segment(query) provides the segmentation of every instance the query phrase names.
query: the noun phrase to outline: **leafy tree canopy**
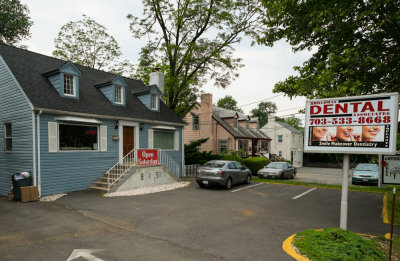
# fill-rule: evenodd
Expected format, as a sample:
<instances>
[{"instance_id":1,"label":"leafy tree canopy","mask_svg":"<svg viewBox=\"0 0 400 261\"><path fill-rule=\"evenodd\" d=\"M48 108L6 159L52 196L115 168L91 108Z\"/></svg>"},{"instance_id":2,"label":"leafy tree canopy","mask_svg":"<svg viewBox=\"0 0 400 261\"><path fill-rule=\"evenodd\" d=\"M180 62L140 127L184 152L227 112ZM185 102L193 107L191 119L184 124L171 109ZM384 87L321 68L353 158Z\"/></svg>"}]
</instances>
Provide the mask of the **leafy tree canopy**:
<instances>
[{"instance_id":1,"label":"leafy tree canopy","mask_svg":"<svg viewBox=\"0 0 400 261\"><path fill-rule=\"evenodd\" d=\"M258 0L226 0L222 1L212 0L203 1L193 0L180 0L176 1L160 0L143 0L144 9L142 19L130 14L127 18L131 21L130 28L135 38L145 37L149 40L140 53L139 68L137 73L144 78L155 67L160 67L165 74L165 91L164 96L167 105L182 117L195 106L197 91L209 79L213 79L216 86L225 87L238 76L238 69L242 66L241 59L233 56L234 49L233 45L240 42L244 34L254 38L266 29L261 23L262 5Z\"/></svg>"},{"instance_id":2,"label":"leafy tree canopy","mask_svg":"<svg viewBox=\"0 0 400 261\"><path fill-rule=\"evenodd\" d=\"M123 64L119 64L119 58L121 55L120 48L116 40L106 32L106 28L84 14L82 19L75 22L71 21L61 27L57 37L54 41L55 45L55 50L53 51L53 55L58 58L70 61L93 68L112 71L113 69L119 71L112 66L126 66Z\"/></svg>"},{"instance_id":3,"label":"leafy tree canopy","mask_svg":"<svg viewBox=\"0 0 400 261\"><path fill-rule=\"evenodd\" d=\"M223 108L231 110L238 111L242 113L243 113L243 110L237 106L237 102L232 96L228 95L225 96L225 97L218 100L217 102L217 106Z\"/></svg>"},{"instance_id":4,"label":"leafy tree canopy","mask_svg":"<svg viewBox=\"0 0 400 261\"><path fill-rule=\"evenodd\" d=\"M262 0L266 10L266 17L265 24L269 26L260 42L270 46L275 42L281 39L286 39L293 47L293 51L309 50L314 49L315 53L301 66L295 68L299 75L289 77L275 85L274 92L283 92L290 97L299 96L306 96L310 98L318 98L388 92L397 92L400 88L400 0L356 0L352 1L344 0L331 1L327 0L312 1L282 0Z\"/></svg>"},{"instance_id":5,"label":"leafy tree canopy","mask_svg":"<svg viewBox=\"0 0 400 261\"><path fill-rule=\"evenodd\" d=\"M268 101L264 101L266 102L261 102L259 103L257 108L251 110L251 117L255 117L259 118L259 123L261 129L268 121L268 115L275 113L277 110L277 106L274 102Z\"/></svg>"},{"instance_id":6,"label":"leafy tree canopy","mask_svg":"<svg viewBox=\"0 0 400 261\"><path fill-rule=\"evenodd\" d=\"M303 129L301 119L298 118L293 115L290 116L286 118L277 118L276 120L280 121L285 122L290 125L297 129L302 131Z\"/></svg>"},{"instance_id":7,"label":"leafy tree canopy","mask_svg":"<svg viewBox=\"0 0 400 261\"><path fill-rule=\"evenodd\" d=\"M23 4L21 4L19 0L0 0L0 42L11 45L15 45L22 40L30 37L31 35L29 31L33 23L29 16L29 10L27 6Z\"/></svg>"}]
</instances>

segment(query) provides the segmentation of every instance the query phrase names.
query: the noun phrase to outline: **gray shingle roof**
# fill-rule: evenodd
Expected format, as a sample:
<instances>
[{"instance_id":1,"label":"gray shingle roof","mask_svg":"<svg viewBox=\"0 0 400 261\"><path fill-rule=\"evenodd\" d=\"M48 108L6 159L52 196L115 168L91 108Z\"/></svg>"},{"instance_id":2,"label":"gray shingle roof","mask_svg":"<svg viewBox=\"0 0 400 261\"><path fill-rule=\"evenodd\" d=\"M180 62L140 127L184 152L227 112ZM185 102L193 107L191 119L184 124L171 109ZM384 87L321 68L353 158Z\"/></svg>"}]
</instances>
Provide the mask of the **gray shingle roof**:
<instances>
[{"instance_id":1,"label":"gray shingle roof","mask_svg":"<svg viewBox=\"0 0 400 261\"><path fill-rule=\"evenodd\" d=\"M239 125L237 129L234 128L224 121L222 117L219 115L223 115L225 119L229 115L231 115L231 117L234 117L235 113L239 113L239 117L242 117L242 119L247 119L248 116L244 114L222 108L215 106L213 106L213 116L216 121L220 124L236 138L260 139L266 139L270 140L270 139L267 135L262 132L258 130L251 129L246 129L242 127Z\"/></svg>"},{"instance_id":2,"label":"gray shingle roof","mask_svg":"<svg viewBox=\"0 0 400 261\"><path fill-rule=\"evenodd\" d=\"M302 134L303 133L299 130L290 125L285 122L278 121L274 121L278 124L284 128L285 128L294 133Z\"/></svg>"},{"instance_id":3,"label":"gray shingle roof","mask_svg":"<svg viewBox=\"0 0 400 261\"><path fill-rule=\"evenodd\" d=\"M112 80L117 75L83 66L74 64L82 74L79 80L79 99L64 98L60 96L56 90L49 81L43 74L63 66L67 62L58 59L25 50L0 44L0 55L3 58L35 108L39 108L91 114L147 120L178 124L185 124L180 118L162 102L160 104L160 112L155 112L148 109L133 93L145 92L150 88L141 81L123 77L128 85L126 89L126 106L114 106L102 93L99 89L95 87L96 84Z\"/></svg>"}]
</instances>

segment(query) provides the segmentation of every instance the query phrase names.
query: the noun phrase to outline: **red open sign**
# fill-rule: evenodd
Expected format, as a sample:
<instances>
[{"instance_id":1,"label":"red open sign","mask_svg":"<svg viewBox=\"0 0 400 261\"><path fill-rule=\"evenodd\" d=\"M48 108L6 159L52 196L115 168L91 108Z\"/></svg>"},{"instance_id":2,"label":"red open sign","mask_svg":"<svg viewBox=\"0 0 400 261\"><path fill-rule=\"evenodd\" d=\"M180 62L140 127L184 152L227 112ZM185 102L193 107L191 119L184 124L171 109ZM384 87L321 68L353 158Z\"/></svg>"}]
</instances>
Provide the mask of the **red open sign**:
<instances>
[{"instance_id":1,"label":"red open sign","mask_svg":"<svg viewBox=\"0 0 400 261\"><path fill-rule=\"evenodd\" d=\"M138 149L137 152L137 164L140 165L159 165L158 150L156 149Z\"/></svg>"}]
</instances>

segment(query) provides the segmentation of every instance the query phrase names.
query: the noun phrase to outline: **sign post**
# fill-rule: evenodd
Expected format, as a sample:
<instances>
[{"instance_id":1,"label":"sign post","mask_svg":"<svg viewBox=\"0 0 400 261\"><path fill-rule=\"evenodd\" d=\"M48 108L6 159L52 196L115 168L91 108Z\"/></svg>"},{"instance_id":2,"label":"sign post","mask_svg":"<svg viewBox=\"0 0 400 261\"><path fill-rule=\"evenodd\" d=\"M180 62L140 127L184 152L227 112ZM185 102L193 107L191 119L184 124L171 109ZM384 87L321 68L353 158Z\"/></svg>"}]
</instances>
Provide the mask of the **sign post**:
<instances>
[{"instance_id":1,"label":"sign post","mask_svg":"<svg viewBox=\"0 0 400 261\"><path fill-rule=\"evenodd\" d=\"M340 223L340 228L347 230L347 220L348 200L348 194L349 166L349 154L345 154L343 158L343 168L342 170L343 174L342 187L341 202Z\"/></svg>"},{"instance_id":2,"label":"sign post","mask_svg":"<svg viewBox=\"0 0 400 261\"><path fill-rule=\"evenodd\" d=\"M383 94L349 97L334 98L311 100L306 100L306 110L304 146L304 152L309 153L339 153L344 154L343 163L343 175L341 205L340 224L340 228L347 229L348 188L349 172L349 154L381 154L394 155L396 147L398 112L398 93Z\"/></svg>"}]
</instances>

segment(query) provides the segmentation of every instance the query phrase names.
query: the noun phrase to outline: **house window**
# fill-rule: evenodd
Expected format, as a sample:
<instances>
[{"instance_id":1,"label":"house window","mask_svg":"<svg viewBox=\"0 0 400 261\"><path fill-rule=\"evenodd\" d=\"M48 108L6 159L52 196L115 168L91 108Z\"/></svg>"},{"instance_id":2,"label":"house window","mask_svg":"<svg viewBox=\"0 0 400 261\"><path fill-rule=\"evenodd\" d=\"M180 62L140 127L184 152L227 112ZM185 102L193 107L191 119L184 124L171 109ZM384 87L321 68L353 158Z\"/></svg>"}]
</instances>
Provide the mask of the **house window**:
<instances>
[{"instance_id":1,"label":"house window","mask_svg":"<svg viewBox=\"0 0 400 261\"><path fill-rule=\"evenodd\" d=\"M59 124L59 150L61 151L92 150L98 150L98 126L81 125Z\"/></svg>"},{"instance_id":2,"label":"house window","mask_svg":"<svg viewBox=\"0 0 400 261\"><path fill-rule=\"evenodd\" d=\"M236 118L234 118L234 128L238 128L238 119Z\"/></svg>"},{"instance_id":3,"label":"house window","mask_svg":"<svg viewBox=\"0 0 400 261\"><path fill-rule=\"evenodd\" d=\"M5 152L12 152L12 127L11 123L6 123L5 125L4 123L5 139Z\"/></svg>"},{"instance_id":4,"label":"house window","mask_svg":"<svg viewBox=\"0 0 400 261\"><path fill-rule=\"evenodd\" d=\"M268 142L266 141L261 141L261 151L267 151L268 149Z\"/></svg>"},{"instance_id":5,"label":"house window","mask_svg":"<svg viewBox=\"0 0 400 261\"><path fill-rule=\"evenodd\" d=\"M283 135L278 135L278 142L283 142Z\"/></svg>"},{"instance_id":6,"label":"house window","mask_svg":"<svg viewBox=\"0 0 400 261\"><path fill-rule=\"evenodd\" d=\"M222 153L228 149L228 140L219 140L218 152L219 154Z\"/></svg>"},{"instance_id":7,"label":"house window","mask_svg":"<svg viewBox=\"0 0 400 261\"><path fill-rule=\"evenodd\" d=\"M64 74L64 95L69 96L75 96L75 85L74 76L69 74Z\"/></svg>"},{"instance_id":8,"label":"house window","mask_svg":"<svg viewBox=\"0 0 400 261\"><path fill-rule=\"evenodd\" d=\"M123 96L122 92L122 88L124 87L120 86L115 86L115 103L120 104L122 104L122 99L123 101L122 94Z\"/></svg>"},{"instance_id":9,"label":"house window","mask_svg":"<svg viewBox=\"0 0 400 261\"><path fill-rule=\"evenodd\" d=\"M200 115L193 115L193 130L198 130L200 129L199 116Z\"/></svg>"},{"instance_id":10,"label":"house window","mask_svg":"<svg viewBox=\"0 0 400 261\"><path fill-rule=\"evenodd\" d=\"M248 140L239 140L238 143L238 149L244 152L246 156L248 153Z\"/></svg>"},{"instance_id":11,"label":"house window","mask_svg":"<svg viewBox=\"0 0 400 261\"><path fill-rule=\"evenodd\" d=\"M258 121L256 124L257 131L258 130L260 129L260 125Z\"/></svg>"},{"instance_id":12,"label":"house window","mask_svg":"<svg viewBox=\"0 0 400 261\"><path fill-rule=\"evenodd\" d=\"M154 130L154 134L153 132L154 138L154 143L153 147L156 148L160 149L173 150L174 148L174 131L168 131Z\"/></svg>"},{"instance_id":13,"label":"house window","mask_svg":"<svg viewBox=\"0 0 400 261\"><path fill-rule=\"evenodd\" d=\"M282 151L279 151L278 154L279 157L282 157Z\"/></svg>"},{"instance_id":14,"label":"house window","mask_svg":"<svg viewBox=\"0 0 400 261\"><path fill-rule=\"evenodd\" d=\"M250 128L250 124L248 120L246 122L246 129L249 129Z\"/></svg>"},{"instance_id":15,"label":"house window","mask_svg":"<svg viewBox=\"0 0 400 261\"><path fill-rule=\"evenodd\" d=\"M151 108L154 110L158 109L157 108L157 94L152 94L151 97Z\"/></svg>"}]
</instances>

